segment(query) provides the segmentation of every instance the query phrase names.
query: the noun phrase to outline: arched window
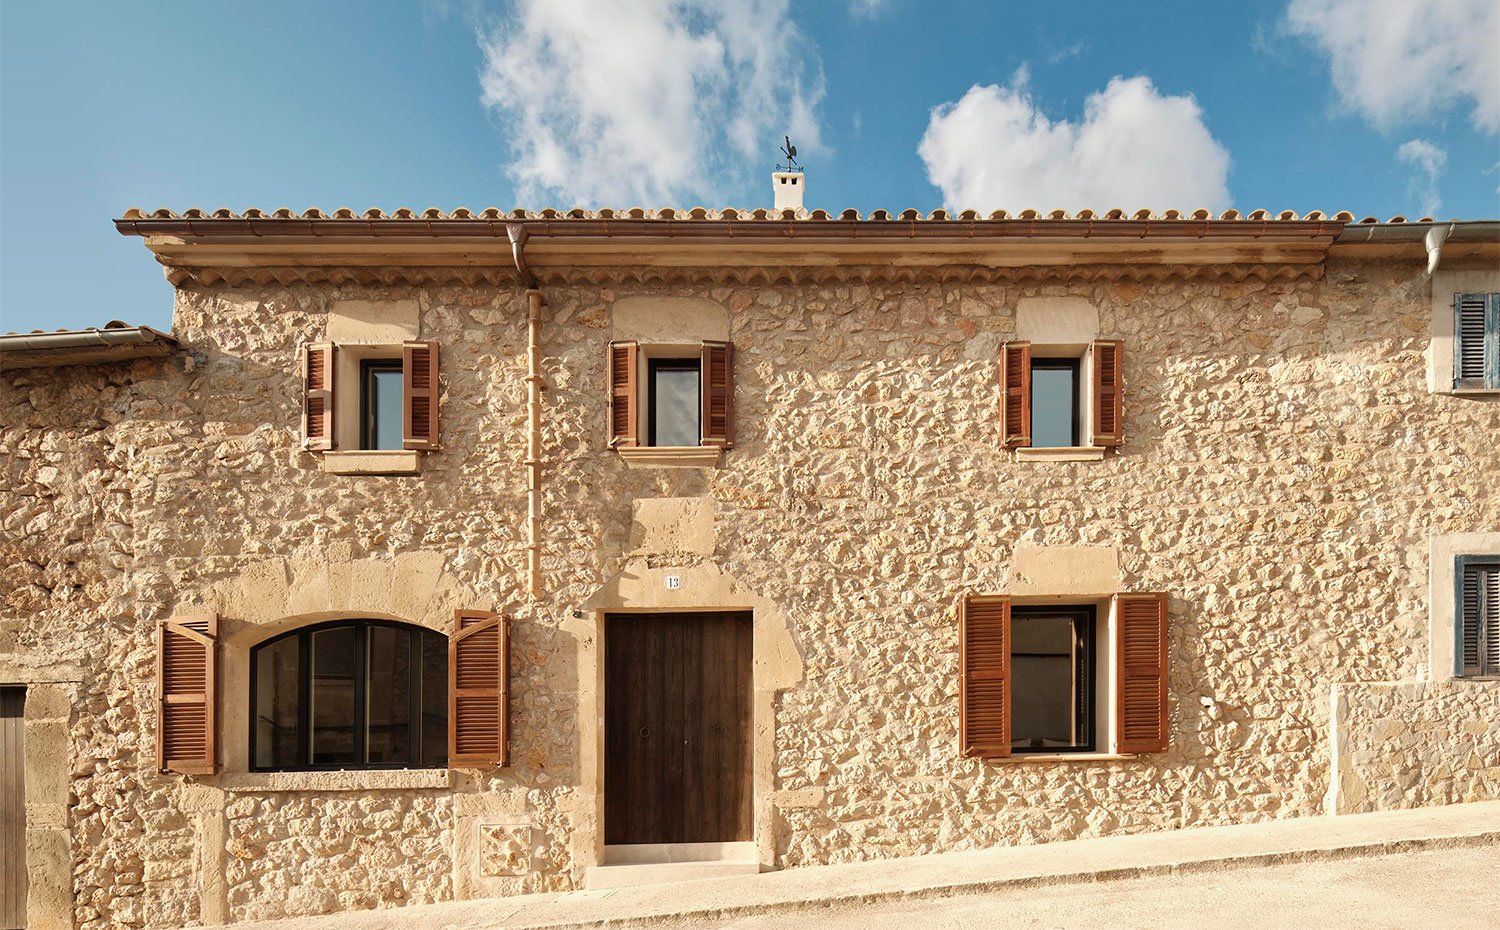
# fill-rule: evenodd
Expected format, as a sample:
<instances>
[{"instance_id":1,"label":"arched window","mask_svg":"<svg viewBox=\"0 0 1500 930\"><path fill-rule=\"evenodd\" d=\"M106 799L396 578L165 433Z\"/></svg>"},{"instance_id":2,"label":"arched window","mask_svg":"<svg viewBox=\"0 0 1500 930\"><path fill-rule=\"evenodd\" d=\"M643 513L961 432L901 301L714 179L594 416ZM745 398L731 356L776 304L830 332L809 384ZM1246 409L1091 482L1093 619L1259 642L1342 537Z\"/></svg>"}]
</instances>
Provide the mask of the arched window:
<instances>
[{"instance_id":1,"label":"arched window","mask_svg":"<svg viewBox=\"0 0 1500 930\"><path fill-rule=\"evenodd\" d=\"M251 652L251 769L261 771L294 770L443 767L447 760L447 703L448 639L443 635L423 628L381 620L340 620L297 629L255 646Z\"/></svg>"}]
</instances>

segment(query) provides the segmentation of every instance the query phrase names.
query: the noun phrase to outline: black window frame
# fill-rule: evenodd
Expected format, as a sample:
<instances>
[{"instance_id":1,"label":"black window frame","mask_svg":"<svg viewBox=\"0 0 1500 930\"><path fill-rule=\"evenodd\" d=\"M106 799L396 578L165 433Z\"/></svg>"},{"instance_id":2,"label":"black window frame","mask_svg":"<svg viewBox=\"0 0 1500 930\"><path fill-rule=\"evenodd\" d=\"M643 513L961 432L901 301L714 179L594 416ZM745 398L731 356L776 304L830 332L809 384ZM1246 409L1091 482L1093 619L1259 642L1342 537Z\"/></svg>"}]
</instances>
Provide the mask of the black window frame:
<instances>
[{"instance_id":1,"label":"black window frame","mask_svg":"<svg viewBox=\"0 0 1500 930\"><path fill-rule=\"evenodd\" d=\"M359 397L360 431L359 443L361 451L378 451L373 444L375 431L375 412L371 405L374 377L375 373L394 371L403 374L403 395L405 390L403 360L398 358L361 359L360 366L360 393ZM397 426L398 432L404 431L404 423L398 422Z\"/></svg>"},{"instance_id":2,"label":"black window frame","mask_svg":"<svg viewBox=\"0 0 1500 930\"><path fill-rule=\"evenodd\" d=\"M1084 693L1077 703L1077 715L1083 719L1074 724L1088 737L1080 745L1071 747L1017 747L1012 739L1011 755L1037 754L1094 753L1100 737L1096 708L1098 697L1098 671L1099 667L1097 625L1097 607L1093 605L1014 605L1011 609L1012 627L1017 620L1035 617L1071 616L1076 629L1080 629L1083 647L1081 657L1074 671L1076 687ZM1012 734L1015 729L1016 700L1013 692L1010 701ZM1011 651L1012 661L1016 654L1012 635ZM1007 687L1015 688L1013 676Z\"/></svg>"},{"instance_id":3,"label":"black window frame","mask_svg":"<svg viewBox=\"0 0 1500 930\"><path fill-rule=\"evenodd\" d=\"M1032 405L1031 416L1031 430L1033 438L1036 433L1036 417L1035 404L1036 394L1034 378L1037 370L1061 370L1072 371L1072 381L1070 447L1080 447L1082 438L1082 411L1081 400L1083 371L1081 357L1046 357L1031 359L1029 376L1033 381L1028 386L1028 402Z\"/></svg>"},{"instance_id":4,"label":"black window frame","mask_svg":"<svg viewBox=\"0 0 1500 930\"><path fill-rule=\"evenodd\" d=\"M693 371L698 373L699 393L698 433L699 441L693 445L702 445L702 409L703 375L701 358L647 358L647 401L646 408L647 444L651 447L657 447L657 373L662 370L675 371Z\"/></svg>"},{"instance_id":5,"label":"black window frame","mask_svg":"<svg viewBox=\"0 0 1500 930\"><path fill-rule=\"evenodd\" d=\"M422 699L424 690L421 642L423 635L429 634L447 641L448 637L437 631L412 624L372 618L348 618L298 627L255 644L250 650L249 679L249 770L253 772L339 771L443 769L448 768L448 662L443 663L445 678L441 704L445 717L441 747L442 763L424 764ZM409 632L412 637L409 724L412 761L403 763L366 763L312 764L311 740L311 643L314 633L352 627L355 631L355 652L358 657L368 657L368 630L375 627L387 627ZM261 766L257 764L258 698L258 665L260 650L292 637L298 637L297 764L289 766ZM354 713L354 754L356 759L364 758L368 748L366 742L369 677L367 659L360 658L355 680Z\"/></svg>"}]
</instances>

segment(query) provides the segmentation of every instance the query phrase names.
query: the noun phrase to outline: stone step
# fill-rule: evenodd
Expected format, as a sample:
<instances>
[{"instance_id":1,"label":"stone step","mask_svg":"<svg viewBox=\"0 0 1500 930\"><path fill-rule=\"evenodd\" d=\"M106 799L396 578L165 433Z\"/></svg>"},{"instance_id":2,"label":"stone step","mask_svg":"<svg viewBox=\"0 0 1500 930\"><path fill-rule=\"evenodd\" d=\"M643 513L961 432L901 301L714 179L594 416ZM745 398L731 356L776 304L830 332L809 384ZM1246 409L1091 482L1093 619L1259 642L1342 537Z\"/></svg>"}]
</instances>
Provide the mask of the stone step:
<instances>
[{"instance_id":1,"label":"stone step","mask_svg":"<svg viewBox=\"0 0 1500 930\"><path fill-rule=\"evenodd\" d=\"M759 863L754 860L708 860L592 866L586 869L584 887L589 890L629 887L759 874Z\"/></svg>"}]
</instances>

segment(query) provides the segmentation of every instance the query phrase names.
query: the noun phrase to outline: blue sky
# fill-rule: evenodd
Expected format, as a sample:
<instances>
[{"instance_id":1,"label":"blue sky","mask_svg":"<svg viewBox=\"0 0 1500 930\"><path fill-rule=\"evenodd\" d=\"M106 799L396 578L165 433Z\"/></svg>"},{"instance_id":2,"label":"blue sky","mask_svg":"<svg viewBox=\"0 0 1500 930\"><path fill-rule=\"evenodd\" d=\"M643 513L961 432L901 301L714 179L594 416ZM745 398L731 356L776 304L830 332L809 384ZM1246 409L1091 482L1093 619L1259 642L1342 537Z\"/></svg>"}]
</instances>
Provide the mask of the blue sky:
<instances>
[{"instance_id":1,"label":"blue sky","mask_svg":"<svg viewBox=\"0 0 1500 930\"><path fill-rule=\"evenodd\" d=\"M1286 0L1222 4L1196 2L936 3L907 0L713 3L705 0L396 3L320 2L7 3L0 10L0 330L77 327L118 319L169 327L171 290L139 240L118 237L109 221L129 207L466 207L769 205L768 176L783 132L792 131L807 164L809 208L1115 208L1350 210L1358 214L1500 218L1500 1Z\"/></svg>"}]
</instances>

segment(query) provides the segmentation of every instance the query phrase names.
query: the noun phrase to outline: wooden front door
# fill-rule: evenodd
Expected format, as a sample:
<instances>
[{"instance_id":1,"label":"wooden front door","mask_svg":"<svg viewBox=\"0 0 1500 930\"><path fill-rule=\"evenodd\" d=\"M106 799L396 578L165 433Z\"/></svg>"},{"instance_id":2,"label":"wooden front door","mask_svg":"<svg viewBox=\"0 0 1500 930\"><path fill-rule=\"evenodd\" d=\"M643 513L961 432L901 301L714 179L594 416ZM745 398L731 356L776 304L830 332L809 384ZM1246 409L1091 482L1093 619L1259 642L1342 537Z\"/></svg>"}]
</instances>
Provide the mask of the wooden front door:
<instances>
[{"instance_id":1,"label":"wooden front door","mask_svg":"<svg viewBox=\"0 0 1500 930\"><path fill-rule=\"evenodd\" d=\"M0 688L0 929L20 928L26 925L27 876L25 860L25 791L23 777L24 755L24 689L17 687Z\"/></svg>"},{"instance_id":2,"label":"wooden front door","mask_svg":"<svg viewBox=\"0 0 1500 930\"><path fill-rule=\"evenodd\" d=\"M610 845L747 841L753 839L751 762L752 622L750 613L695 613L691 614L613 615L606 618L605 716L606 724L605 801L605 842Z\"/></svg>"}]
</instances>

